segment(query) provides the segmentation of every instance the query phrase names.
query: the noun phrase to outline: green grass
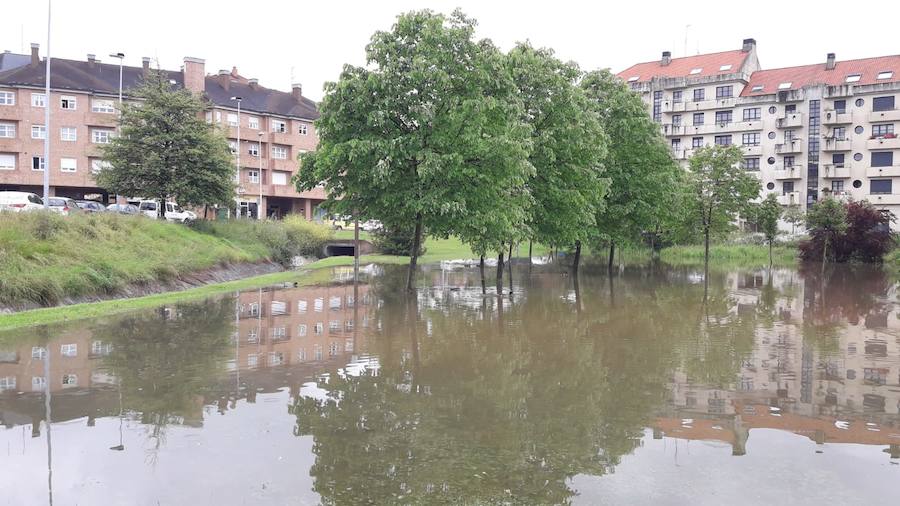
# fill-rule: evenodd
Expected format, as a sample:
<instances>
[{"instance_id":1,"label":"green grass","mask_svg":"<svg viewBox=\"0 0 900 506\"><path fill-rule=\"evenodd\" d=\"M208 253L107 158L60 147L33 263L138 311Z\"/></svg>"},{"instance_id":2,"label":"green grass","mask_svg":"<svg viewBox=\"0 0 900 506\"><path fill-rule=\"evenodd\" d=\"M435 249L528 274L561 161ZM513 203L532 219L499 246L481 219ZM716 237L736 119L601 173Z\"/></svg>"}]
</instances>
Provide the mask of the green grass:
<instances>
[{"instance_id":1,"label":"green grass","mask_svg":"<svg viewBox=\"0 0 900 506\"><path fill-rule=\"evenodd\" d=\"M710 245L710 263L719 266L731 267L736 266L744 267L761 266L767 266L769 262L768 246L760 245ZM662 262L674 265L702 265L704 261L704 245L689 245L687 246L675 246L663 249L659 255ZM797 261L797 249L789 246L775 246L773 250L773 264L780 266L794 266Z\"/></svg>"}]
</instances>

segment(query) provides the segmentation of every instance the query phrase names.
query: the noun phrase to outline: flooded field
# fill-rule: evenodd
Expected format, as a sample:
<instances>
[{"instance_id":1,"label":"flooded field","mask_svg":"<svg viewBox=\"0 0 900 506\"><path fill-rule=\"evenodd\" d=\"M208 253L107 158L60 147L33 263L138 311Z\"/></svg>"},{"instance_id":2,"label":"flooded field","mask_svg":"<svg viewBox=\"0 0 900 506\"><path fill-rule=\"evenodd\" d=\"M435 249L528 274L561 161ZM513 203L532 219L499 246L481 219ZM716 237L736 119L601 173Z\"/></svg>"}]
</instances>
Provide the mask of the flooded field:
<instances>
[{"instance_id":1,"label":"flooded field","mask_svg":"<svg viewBox=\"0 0 900 506\"><path fill-rule=\"evenodd\" d=\"M585 268L577 281L557 267L516 265L512 294L482 296L476 268L448 264L425 267L416 294L404 293L404 269L371 267L357 285L346 270L334 270L334 283L326 286L271 288L92 321L15 331L0 337L0 505L561 504L894 504L900 491L900 316L895 281L877 269L793 270L736 270L711 274L707 296L698 270L657 265L622 269L611 275Z\"/></svg>"}]
</instances>

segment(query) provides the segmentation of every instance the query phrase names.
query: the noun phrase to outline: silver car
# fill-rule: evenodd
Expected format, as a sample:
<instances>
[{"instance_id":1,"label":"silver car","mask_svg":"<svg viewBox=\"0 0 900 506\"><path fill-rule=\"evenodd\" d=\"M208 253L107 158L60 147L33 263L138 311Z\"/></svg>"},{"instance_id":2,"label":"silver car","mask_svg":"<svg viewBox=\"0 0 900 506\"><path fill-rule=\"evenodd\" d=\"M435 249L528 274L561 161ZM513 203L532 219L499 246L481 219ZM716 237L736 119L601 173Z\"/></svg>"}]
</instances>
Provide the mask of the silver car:
<instances>
[{"instance_id":1,"label":"silver car","mask_svg":"<svg viewBox=\"0 0 900 506\"><path fill-rule=\"evenodd\" d=\"M49 197L49 207L50 211L66 216L79 213L82 211L75 200L73 199L62 197Z\"/></svg>"}]
</instances>

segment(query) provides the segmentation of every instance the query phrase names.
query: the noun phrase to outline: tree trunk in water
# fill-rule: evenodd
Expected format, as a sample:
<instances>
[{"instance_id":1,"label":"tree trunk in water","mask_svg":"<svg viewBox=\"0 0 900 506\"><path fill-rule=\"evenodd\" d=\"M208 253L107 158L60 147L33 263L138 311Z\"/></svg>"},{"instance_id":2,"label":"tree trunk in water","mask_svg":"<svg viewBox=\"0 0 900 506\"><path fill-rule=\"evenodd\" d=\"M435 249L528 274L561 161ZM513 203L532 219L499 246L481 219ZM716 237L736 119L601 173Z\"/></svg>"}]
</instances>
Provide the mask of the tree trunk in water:
<instances>
[{"instance_id":1,"label":"tree trunk in water","mask_svg":"<svg viewBox=\"0 0 900 506\"><path fill-rule=\"evenodd\" d=\"M581 242L579 239L575 244L575 251L573 265L573 270L576 277L579 268L581 253Z\"/></svg>"},{"instance_id":2,"label":"tree trunk in water","mask_svg":"<svg viewBox=\"0 0 900 506\"><path fill-rule=\"evenodd\" d=\"M512 261L513 257L513 244L511 241L509 249L509 254L507 260L508 268L509 286L509 290L510 296L513 292L513 265Z\"/></svg>"},{"instance_id":3,"label":"tree trunk in water","mask_svg":"<svg viewBox=\"0 0 900 506\"><path fill-rule=\"evenodd\" d=\"M770 267L772 266L773 262L773 241L769 241L769 263Z\"/></svg>"},{"instance_id":4,"label":"tree trunk in water","mask_svg":"<svg viewBox=\"0 0 900 506\"><path fill-rule=\"evenodd\" d=\"M480 257L480 261L479 266L481 278L481 284L482 294L485 295L486 293L485 265L485 259L483 253Z\"/></svg>"},{"instance_id":5,"label":"tree trunk in water","mask_svg":"<svg viewBox=\"0 0 900 506\"><path fill-rule=\"evenodd\" d=\"M504 258L504 254L501 246L500 252L498 256L498 260L496 278L496 286L497 296L502 295L503 287L503 279Z\"/></svg>"},{"instance_id":6,"label":"tree trunk in water","mask_svg":"<svg viewBox=\"0 0 900 506\"><path fill-rule=\"evenodd\" d=\"M608 259L608 272L612 272L614 264L615 246L614 242L610 242L609 254Z\"/></svg>"},{"instance_id":7,"label":"tree trunk in water","mask_svg":"<svg viewBox=\"0 0 900 506\"><path fill-rule=\"evenodd\" d=\"M422 218L421 213L417 213L415 226L413 243L410 254L410 261L407 279L407 290L412 291L415 285L415 279L419 249L421 245L422 223Z\"/></svg>"},{"instance_id":8,"label":"tree trunk in water","mask_svg":"<svg viewBox=\"0 0 900 506\"><path fill-rule=\"evenodd\" d=\"M529 265L533 264L532 263L532 253L533 241L531 240L529 240L529 247L528 251L529 261Z\"/></svg>"},{"instance_id":9,"label":"tree trunk in water","mask_svg":"<svg viewBox=\"0 0 900 506\"><path fill-rule=\"evenodd\" d=\"M710 234L708 226L704 231L704 303L706 302L708 295L709 262L709 236Z\"/></svg>"},{"instance_id":10,"label":"tree trunk in water","mask_svg":"<svg viewBox=\"0 0 900 506\"><path fill-rule=\"evenodd\" d=\"M827 257L828 239L826 235L826 238L824 242L823 250L823 254L821 270L823 275L824 275Z\"/></svg>"}]
</instances>

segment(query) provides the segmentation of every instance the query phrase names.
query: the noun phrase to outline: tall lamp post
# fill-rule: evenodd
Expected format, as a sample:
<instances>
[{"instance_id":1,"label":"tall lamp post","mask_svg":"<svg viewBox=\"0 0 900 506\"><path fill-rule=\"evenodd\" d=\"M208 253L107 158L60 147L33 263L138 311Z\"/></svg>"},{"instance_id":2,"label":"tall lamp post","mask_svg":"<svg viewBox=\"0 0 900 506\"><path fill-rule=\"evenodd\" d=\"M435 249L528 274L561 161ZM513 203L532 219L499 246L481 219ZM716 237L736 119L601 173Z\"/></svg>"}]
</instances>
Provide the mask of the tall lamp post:
<instances>
[{"instance_id":1,"label":"tall lamp post","mask_svg":"<svg viewBox=\"0 0 900 506\"><path fill-rule=\"evenodd\" d=\"M123 67L124 53L119 52L117 53L110 53L110 57L119 59L119 75L118 98L118 114L120 120L121 118L123 98ZM121 126L120 121L117 127L117 131L120 135L121 131ZM118 198L116 198L114 203L118 204Z\"/></svg>"},{"instance_id":2,"label":"tall lamp post","mask_svg":"<svg viewBox=\"0 0 900 506\"><path fill-rule=\"evenodd\" d=\"M261 143L263 138L264 132L260 131L258 134L258 150L257 154L259 159L258 180L259 192L259 197L257 210L258 220L264 219L263 204L263 171L262 152Z\"/></svg>"},{"instance_id":3,"label":"tall lamp post","mask_svg":"<svg viewBox=\"0 0 900 506\"><path fill-rule=\"evenodd\" d=\"M237 166L235 178L236 184L240 187L240 153L241 145L240 147L241 137L240 133L241 131L241 107L242 97L238 96L233 96L229 99L237 102L237 158L236 162ZM235 213L236 218L240 218L241 214L240 207L240 197L236 195L235 202L236 206Z\"/></svg>"},{"instance_id":4,"label":"tall lamp post","mask_svg":"<svg viewBox=\"0 0 900 506\"><path fill-rule=\"evenodd\" d=\"M50 116L51 101L50 92L50 66L51 62L50 47L51 11L52 1L48 0L47 31L47 54L45 60L45 123L44 156L43 191L43 201L45 210L49 210L50 179L49 174L51 165L50 152L50 137L51 139Z\"/></svg>"}]
</instances>

